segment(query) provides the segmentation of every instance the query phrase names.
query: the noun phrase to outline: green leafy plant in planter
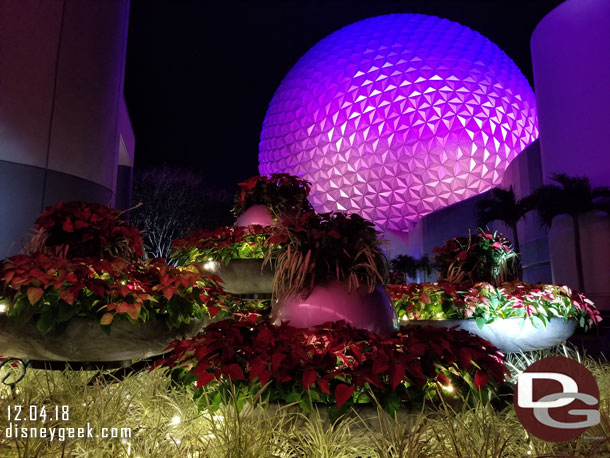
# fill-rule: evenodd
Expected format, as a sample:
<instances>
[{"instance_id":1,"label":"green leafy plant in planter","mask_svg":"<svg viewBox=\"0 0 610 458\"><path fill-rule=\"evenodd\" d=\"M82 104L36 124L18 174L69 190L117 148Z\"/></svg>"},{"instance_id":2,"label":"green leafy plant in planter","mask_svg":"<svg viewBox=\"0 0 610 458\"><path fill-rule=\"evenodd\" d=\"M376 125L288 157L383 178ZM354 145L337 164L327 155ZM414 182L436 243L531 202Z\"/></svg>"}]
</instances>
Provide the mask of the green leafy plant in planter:
<instances>
[{"instance_id":1,"label":"green leafy plant in planter","mask_svg":"<svg viewBox=\"0 0 610 458\"><path fill-rule=\"evenodd\" d=\"M189 323L193 319L201 319L215 315L225 308L214 278L202 277L193 266L175 267L169 265L162 259L144 261L141 234L136 228L120 218L121 213L108 207L80 202L66 202L49 208L35 221L36 232L31 242L27 244L25 253L5 259L0 266L0 297L8 304L6 315L14 325L21 326L33 320L43 336L53 330L59 334L77 317L95 320L107 334L116 320L127 320L132 323L160 320L170 329Z\"/></svg>"},{"instance_id":2,"label":"green leafy plant in planter","mask_svg":"<svg viewBox=\"0 0 610 458\"><path fill-rule=\"evenodd\" d=\"M545 284L530 284L523 282L507 282L496 287L488 283L478 283L468 290L463 297L465 318L474 318L480 328L498 319L518 317L530 320L533 326L539 328L545 326L551 318L561 318L566 322L570 319L575 319L579 326L587 329L601 321L600 313L586 296L565 286Z\"/></svg>"},{"instance_id":3,"label":"green leafy plant in planter","mask_svg":"<svg viewBox=\"0 0 610 458\"><path fill-rule=\"evenodd\" d=\"M506 282L497 287L487 282L479 282L469 288L460 290L456 285L446 282L402 285L388 285L388 291L401 319L414 320L453 320L470 319L475 320L480 328L498 319L513 318L522 318L530 321L534 327L544 327L551 318L560 318L566 321L574 318L580 327L587 329L601 321L601 315L592 302L582 294L565 286L542 284L530 284L523 282Z\"/></svg>"},{"instance_id":4,"label":"green leafy plant in planter","mask_svg":"<svg viewBox=\"0 0 610 458\"><path fill-rule=\"evenodd\" d=\"M433 252L439 280L445 281L455 284L470 286L478 282L487 282L498 285L504 282L516 280L518 258L509 240L500 233L479 229L478 233L460 237L455 237L447 241L444 246L434 248Z\"/></svg>"},{"instance_id":5,"label":"green leafy plant in planter","mask_svg":"<svg viewBox=\"0 0 610 458\"><path fill-rule=\"evenodd\" d=\"M427 320L456 319L459 314L461 300L455 285L448 282L440 282L436 283L411 283L407 285L397 284L391 284L387 285L386 289L395 308L399 319L402 320Z\"/></svg>"},{"instance_id":6,"label":"green leafy plant in planter","mask_svg":"<svg viewBox=\"0 0 610 458\"><path fill-rule=\"evenodd\" d=\"M283 227L281 234L286 238L285 249L278 257L274 282L274 297L290 296L300 293L308 294L315 286L335 280L345 283L350 291L364 285L371 293L377 284L386 285L388 276L387 261L379 246L378 234L372 223L355 214L337 213L318 214L311 212L302 215L295 225Z\"/></svg>"},{"instance_id":7,"label":"green leafy plant in planter","mask_svg":"<svg viewBox=\"0 0 610 458\"><path fill-rule=\"evenodd\" d=\"M282 250L287 238L280 229L274 226L265 227L258 225L244 227L225 226L214 230L204 230L192 231L186 238L174 240L170 258L180 265L187 265L193 263L202 263L213 261L227 263L233 259L269 259L278 255Z\"/></svg>"},{"instance_id":8,"label":"green leafy plant in planter","mask_svg":"<svg viewBox=\"0 0 610 458\"><path fill-rule=\"evenodd\" d=\"M310 191L310 183L292 175L280 173L269 176L254 176L243 182L238 184L239 190L236 194L232 212L237 217L250 207L254 205L264 205L269 209L276 220L284 216L291 218L296 217L305 212L314 210L307 199Z\"/></svg>"}]
</instances>

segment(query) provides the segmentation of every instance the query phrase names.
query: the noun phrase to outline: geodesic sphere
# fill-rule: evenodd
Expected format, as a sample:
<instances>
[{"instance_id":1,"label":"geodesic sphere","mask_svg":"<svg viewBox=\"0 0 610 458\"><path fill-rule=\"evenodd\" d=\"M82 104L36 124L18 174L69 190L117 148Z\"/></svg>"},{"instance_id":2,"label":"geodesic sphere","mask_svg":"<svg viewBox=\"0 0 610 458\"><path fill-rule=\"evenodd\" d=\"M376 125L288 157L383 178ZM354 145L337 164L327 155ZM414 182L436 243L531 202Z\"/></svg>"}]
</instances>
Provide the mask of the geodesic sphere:
<instances>
[{"instance_id":1,"label":"geodesic sphere","mask_svg":"<svg viewBox=\"0 0 610 458\"><path fill-rule=\"evenodd\" d=\"M259 167L261 175L281 172L296 175L312 182L311 202L317 211L353 211L376 223L379 228L406 231L424 215L485 191L499 184L506 167L523 149L538 137L535 97L529 83L511 59L493 43L478 33L457 23L431 16L411 14L394 14L366 19L343 28L320 41L300 59L283 80L268 108L261 133Z\"/></svg>"}]
</instances>

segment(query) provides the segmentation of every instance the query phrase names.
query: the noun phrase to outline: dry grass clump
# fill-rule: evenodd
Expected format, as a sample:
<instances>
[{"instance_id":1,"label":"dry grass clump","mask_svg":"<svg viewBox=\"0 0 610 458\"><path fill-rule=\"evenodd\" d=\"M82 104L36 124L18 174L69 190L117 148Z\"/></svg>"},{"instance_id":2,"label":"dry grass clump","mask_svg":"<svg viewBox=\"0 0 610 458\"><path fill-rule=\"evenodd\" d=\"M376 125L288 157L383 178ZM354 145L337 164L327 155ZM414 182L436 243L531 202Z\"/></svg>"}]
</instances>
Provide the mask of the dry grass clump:
<instances>
[{"instance_id":1,"label":"dry grass clump","mask_svg":"<svg viewBox=\"0 0 610 458\"><path fill-rule=\"evenodd\" d=\"M25 378L13 388L0 386L0 433L0 456L5 457L138 457L197 457L206 446L205 439L200 436L199 427L207 421L197 410L197 406L181 391L171 386L169 377L161 372L132 376L116 383L88 383L95 373L79 371L54 372L50 371L28 370ZM38 421L22 421L19 426L30 427L83 427L89 422L98 436L103 428L131 428L131 437L110 439L98 437L83 439L68 439L64 442L40 438L7 438L4 431L8 426L7 407L21 404L27 410L31 405L46 406L47 410L54 413L55 406L69 406L69 420ZM180 418L180 424L176 426L176 418Z\"/></svg>"},{"instance_id":2,"label":"dry grass clump","mask_svg":"<svg viewBox=\"0 0 610 458\"><path fill-rule=\"evenodd\" d=\"M594 374L600 386L602 423L575 440L562 443L548 443L532 437L522 428L510 404L500 409L480 400L463 403L453 401L425 407L422 411L402 410L390 417L379 405L360 408L331 424L326 407L314 407L309 414L297 406L269 404L264 399L264 393L255 393L248 403L230 394L217 410L209 411L215 392L206 393L199 405L193 401L193 389L175 384L164 370L138 373L119 380L89 382L95 373L79 371L62 372L29 370L24 380L12 388L0 384L0 458L106 457L179 458L417 458L594 457L610 456L610 364L580 355L572 349L561 347L553 350L509 357L508 365L515 375L536 359L553 354L561 354L581 360ZM49 412L57 406L69 405L70 421L55 420L44 422L40 419L18 424L25 427L80 427L90 423L98 434L103 427L131 428L131 438L110 438L68 439L64 442L42 438L7 438L5 433L8 426L7 408L14 405L46 407Z\"/></svg>"}]
</instances>

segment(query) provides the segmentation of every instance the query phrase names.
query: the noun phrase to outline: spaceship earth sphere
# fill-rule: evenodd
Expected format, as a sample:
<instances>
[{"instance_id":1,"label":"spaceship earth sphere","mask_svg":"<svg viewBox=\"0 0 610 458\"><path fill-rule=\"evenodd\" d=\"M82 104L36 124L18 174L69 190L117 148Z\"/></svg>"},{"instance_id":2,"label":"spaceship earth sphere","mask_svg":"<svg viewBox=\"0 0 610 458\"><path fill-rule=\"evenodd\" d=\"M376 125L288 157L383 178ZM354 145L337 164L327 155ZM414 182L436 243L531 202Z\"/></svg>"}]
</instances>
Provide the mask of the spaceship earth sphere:
<instances>
[{"instance_id":1,"label":"spaceship earth sphere","mask_svg":"<svg viewBox=\"0 0 610 458\"><path fill-rule=\"evenodd\" d=\"M499 184L506 167L524 148L538 137L535 97L527 80L509 57L484 36L458 23L432 16L412 14L393 14L366 19L340 29L317 43L292 68L276 91L266 113L259 146L259 170L261 174L290 173L312 182L311 203L317 211L355 211L375 223L378 228L407 231L424 215L485 191Z\"/></svg>"}]
</instances>

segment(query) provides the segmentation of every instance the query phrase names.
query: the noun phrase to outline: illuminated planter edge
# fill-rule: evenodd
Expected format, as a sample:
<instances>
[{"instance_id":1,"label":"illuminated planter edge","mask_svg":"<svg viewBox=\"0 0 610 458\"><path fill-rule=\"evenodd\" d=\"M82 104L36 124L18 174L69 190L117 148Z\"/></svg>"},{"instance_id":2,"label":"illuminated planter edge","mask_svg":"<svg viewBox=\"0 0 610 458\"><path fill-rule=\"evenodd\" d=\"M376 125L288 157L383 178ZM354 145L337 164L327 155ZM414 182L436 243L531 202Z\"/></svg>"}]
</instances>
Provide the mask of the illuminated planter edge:
<instances>
[{"instance_id":1,"label":"illuminated planter edge","mask_svg":"<svg viewBox=\"0 0 610 458\"><path fill-rule=\"evenodd\" d=\"M546 326L537 328L532 325L531 321L520 318L507 318L505 319L496 319L491 323L484 325L482 329L478 327L475 320L403 320L400 324L409 325L444 327L450 328L456 327L486 339L504 353L514 353L524 351L533 351L552 347L566 340L573 335L578 323L572 319L565 322L560 318L551 318Z\"/></svg>"},{"instance_id":2,"label":"illuminated planter edge","mask_svg":"<svg viewBox=\"0 0 610 458\"><path fill-rule=\"evenodd\" d=\"M205 324L203 320L192 319L191 323L170 330L164 321L149 321L144 323L132 324L125 320L118 320L112 323L110 335L104 333L97 322L86 318L73 318L61 334L57 336L53 330L45 336L41 335L34 320L19 327L15 326L6 315L0 313L0 354L26 360L96 362L123 361L148 358L164 353L169 343L177 339L190 338L197 334Z\"/></svg>"}]
</instances>

